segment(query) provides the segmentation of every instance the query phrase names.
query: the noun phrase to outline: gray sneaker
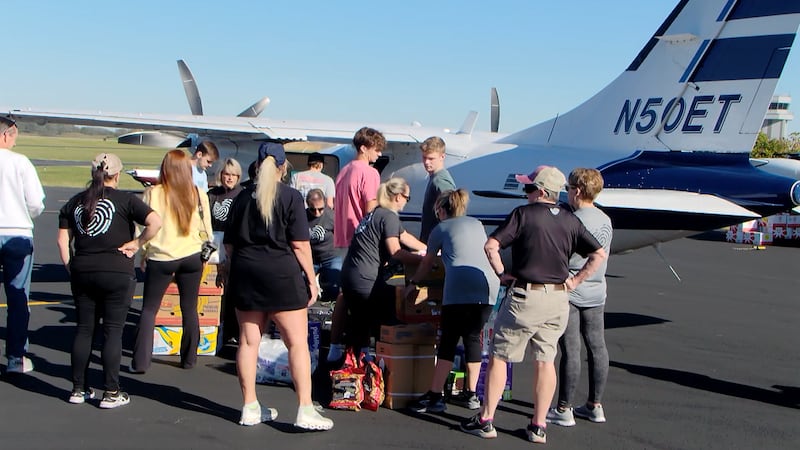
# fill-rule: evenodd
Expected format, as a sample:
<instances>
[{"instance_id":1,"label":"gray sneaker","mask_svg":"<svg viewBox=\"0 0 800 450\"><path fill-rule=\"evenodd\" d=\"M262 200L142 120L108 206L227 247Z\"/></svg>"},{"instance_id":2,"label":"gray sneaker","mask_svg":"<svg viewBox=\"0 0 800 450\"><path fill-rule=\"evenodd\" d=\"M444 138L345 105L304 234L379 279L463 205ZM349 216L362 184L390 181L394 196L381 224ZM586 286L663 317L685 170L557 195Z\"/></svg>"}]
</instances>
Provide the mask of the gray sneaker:
<instances>
[{"instance_id":1,"label":"gray sneaker","mask_svg":"<svg viewBox=\"0 0 800 450\"><path fill-rule=\"evenodd\" d=\"M586 405L582 405L574 409L574 415L578 417L586 419L592 422L598 423L602 423L606 422L604 411L602 405L597 404L593 409L589 409Z\"/></svg>"},{"instance_id":2,"label":"gray sneaker","mask_svg":"<svg viewBox=\"0 0 800 450\"><path fill-rule=\"evenodd\" d=\"M568 407L563 412L556 408L551 408L548 412L546 418L546 422L561 426L568 427L575 426L576 424L573 413L573 407Z\"/></svg>"}]
</instances>

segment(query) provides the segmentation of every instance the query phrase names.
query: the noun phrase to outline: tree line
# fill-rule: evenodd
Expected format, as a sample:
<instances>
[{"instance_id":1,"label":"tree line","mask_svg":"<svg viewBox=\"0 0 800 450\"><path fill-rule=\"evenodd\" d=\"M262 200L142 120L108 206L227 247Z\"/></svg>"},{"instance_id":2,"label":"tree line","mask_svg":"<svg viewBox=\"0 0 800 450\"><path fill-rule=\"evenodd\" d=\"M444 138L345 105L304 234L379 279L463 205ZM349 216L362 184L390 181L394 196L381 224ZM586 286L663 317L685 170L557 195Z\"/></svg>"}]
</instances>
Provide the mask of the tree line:
<instances>
[{"instance_id":1,"label":"tree line","mask_svg":"<svg viewBox=\"0 0 800 450\"><path fill-rule=\"evenodd\" d=\"M88 136L113 137L129 132L123 129L100 127L94 127L71 125L54 123L38 124L34 122L26 122L17 122L20 132L27 134L51 137L75 134L87 135Z\"/></svg>"}]
</instances>

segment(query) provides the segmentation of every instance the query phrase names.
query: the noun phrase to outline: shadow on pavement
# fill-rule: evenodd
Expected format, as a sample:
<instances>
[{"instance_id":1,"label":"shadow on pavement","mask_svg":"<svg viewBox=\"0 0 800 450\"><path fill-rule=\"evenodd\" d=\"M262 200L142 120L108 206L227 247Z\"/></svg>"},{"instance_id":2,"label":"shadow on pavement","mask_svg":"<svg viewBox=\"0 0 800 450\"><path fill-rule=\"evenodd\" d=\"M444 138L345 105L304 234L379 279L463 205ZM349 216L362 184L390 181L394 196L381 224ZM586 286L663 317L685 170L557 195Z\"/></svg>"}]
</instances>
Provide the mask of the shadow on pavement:
<instances>
[{"instance_id":1,"label":"shadow on pavement","mask_svg":"<svg viewBox=\"0 0 800 450\"><path fill-rule=\"evenodd\" d=\"M623 369L633 374L645 376L650 378L674 383L688 387L716 393L770 404L795 409L800 409L800 387L774 386L781 391L775 391L713 378L708 376L679 370L630 364L615 361L611 361L609 366Z\"/></svg>"}]
</instances>

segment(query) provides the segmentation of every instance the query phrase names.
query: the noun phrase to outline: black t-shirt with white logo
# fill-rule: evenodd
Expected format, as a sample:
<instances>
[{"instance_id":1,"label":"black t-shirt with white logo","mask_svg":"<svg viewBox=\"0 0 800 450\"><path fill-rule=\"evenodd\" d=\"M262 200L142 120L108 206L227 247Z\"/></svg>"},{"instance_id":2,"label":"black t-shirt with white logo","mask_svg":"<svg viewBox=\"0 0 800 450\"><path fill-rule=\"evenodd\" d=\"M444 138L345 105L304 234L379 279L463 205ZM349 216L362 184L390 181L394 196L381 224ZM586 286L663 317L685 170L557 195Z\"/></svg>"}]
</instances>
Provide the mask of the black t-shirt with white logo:
<instances>
[{"instance_id":1,"label":"black t-shirt with white logo","mask_svg":"<svg viewBox=\"0 0 800 450\"><path fill-rule=\"evenodd\" d=\"M512 211L501 226L492 233L491 237L497 239L503 249L511 245L512 257L512 266L509 273L523 282L562 284L569 275L569 258L575 252L584 257L602 247L576 216L566 208L559 205L546 203L534 203L518 207Z\"/></svg>"},{"instance_id":2,"label":"black t-shirt with white logo","mask_svg":"<svg viewBox=\"0 0 800 450\"><path fill-rule=\"evenodd\" d=\"M325 207L321 216L317 217L306 209L309 227L312 256L315 264L335 256L334 247L334 220L333 211L329 208Z\"/></svg>"},{"instance_id":3,"label":"black t-shirt with white logo","mask_svg":"<svg viewBox=\"0 0 800 450\"><path fill-rule=\"evenodd\" d=\"M153 210L139 198L133 194L106 187L95 208L94 214L88 225L84 226L81 219L86 212L81 201L85 191L78 194L71 198L59 212L59 228L71 230L74 241L74 254L70 262L70 271L83 272L113 272L134 273L134 259L126 256L117 249L134 238L135 224L144 224L146 218Z\"/></svg>"},{"instance_id":4,"label":"black t-shirt with white logo","mask_svg":"<svg viewBox=\"0 0 800 450\"><path fill-rule=\"evenodd\" d=\"M222 186L218 186L213 188L208 191L209 203L211 211L211 221L213 231L224 232L227 222L233 201L243 189L240 185L236 185L233 189L229 190Z\"/></svg>"}]
</instances>

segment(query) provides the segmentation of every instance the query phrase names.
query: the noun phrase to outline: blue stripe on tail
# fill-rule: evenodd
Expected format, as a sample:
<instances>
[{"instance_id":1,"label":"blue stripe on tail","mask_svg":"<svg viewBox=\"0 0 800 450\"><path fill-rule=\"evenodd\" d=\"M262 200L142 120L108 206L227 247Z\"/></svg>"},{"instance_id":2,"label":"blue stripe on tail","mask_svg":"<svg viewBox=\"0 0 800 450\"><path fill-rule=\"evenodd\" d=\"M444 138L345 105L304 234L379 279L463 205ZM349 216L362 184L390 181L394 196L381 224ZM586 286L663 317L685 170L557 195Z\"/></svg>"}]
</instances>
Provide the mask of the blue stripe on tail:
<instances>
[{"instance_id":1,"label":"blue stripe on tail","mask_svg":"<svg viewBox=\"0 0 800 450\"><path fill-rule=\"evenodd\" d=\"M728 21L732 20L752 18L789 14L800 13L800 2L792 0L739 0L728 18Z\"/></svg>"},{"instance_id":2,"label":"blue stripe on tail","mask_svg":"<svg viewBox=\"0 0 800 450\"><path fill-rule=\"evenodd\" d=\"M794 34L780 34L782 35L753 36L715 40L711 45L689 81L695 82L708 81L779 78L782 71L795 36Z\"/></svg>"}]
</instances>

